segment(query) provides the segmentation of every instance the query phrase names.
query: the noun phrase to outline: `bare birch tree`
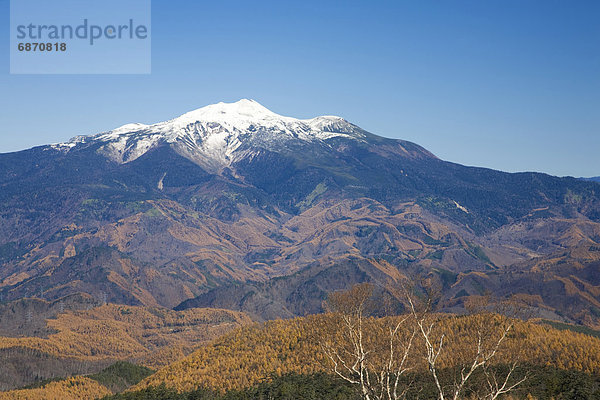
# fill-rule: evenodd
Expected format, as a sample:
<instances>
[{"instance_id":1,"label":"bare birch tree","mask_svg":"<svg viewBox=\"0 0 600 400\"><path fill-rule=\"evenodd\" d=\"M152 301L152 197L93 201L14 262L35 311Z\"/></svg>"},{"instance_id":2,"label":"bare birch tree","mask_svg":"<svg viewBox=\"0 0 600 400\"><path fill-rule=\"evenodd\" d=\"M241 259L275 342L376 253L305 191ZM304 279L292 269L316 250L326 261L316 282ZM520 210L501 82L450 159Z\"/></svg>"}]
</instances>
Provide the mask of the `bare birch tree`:
<instances>
[{"instance_id":1,"label":"bare birch tree","mask_svg":"<svg viewBox=\"0 0 600 400\"><path fill-rule=\"evenodd\" d=\"M509 366L508 371L502 377L492 366L514 325L515 320L511 318L491 312L482 308L472 315L469 324L473 327L469 331L473 340L472 345L464 350L463 358L453 353L454 361L461 363L460 370L451 385L446 386L442 384L439 374L439 361L444 352L448 339L448 333L439 327L440 318L435 317L432 312L432 299L430 295L418 306L413 296L406 290L406 298L423 343L425 352L425 360L436 387L439 400L457 400L462 398L466 385L476 371L481 370L484 374L487 386L484 392L478 395L479 399L493 400L511 391L526 380L526 376L514 381L513 376L518 364L518 360L513 360Z\"/></svg>"},{"instance_id":2,"label":"bare birch tree","mask_svg":"<svg viewBox=\"0 0 600 400\"><path fill-rule=\"evenodd\" d=\"M405 397L408 385L401 383L401 379L412 367L410 356L417 331L411 321L412 315L376 319L369 316L369 309L373 288L370 284L360 284L345 292L335 292L329 296L327 304L332 320L331 329L321 341L321 348L329 361L332 372L347 382L358 385L365 400L397 400Z\"/></svg>"}]
</instances>

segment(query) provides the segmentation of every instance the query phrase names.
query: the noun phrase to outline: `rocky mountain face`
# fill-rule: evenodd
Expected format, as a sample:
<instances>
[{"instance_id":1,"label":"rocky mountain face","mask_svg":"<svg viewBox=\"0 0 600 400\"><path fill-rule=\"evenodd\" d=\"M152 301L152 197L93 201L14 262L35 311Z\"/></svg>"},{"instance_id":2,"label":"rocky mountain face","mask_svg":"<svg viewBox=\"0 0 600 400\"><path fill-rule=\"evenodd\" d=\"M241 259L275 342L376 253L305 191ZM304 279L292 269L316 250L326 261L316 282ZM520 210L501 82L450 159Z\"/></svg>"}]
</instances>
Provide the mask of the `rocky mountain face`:
<instances>
[{"instance_id":1,"label":"rocky mountain face","mask_svg":"<svg viewBox=\"0 0 600 400\"><path fill-rule=\"evenodd\" d=\"M249 99L235 103L211 105L155 125L131 124L100 134L75 138L67 143L39 147L15 153L0 154L0 295L3 302L30 296L53 300L75 293L87 293L103 302L183 308L196 305L225 307L247 311L259 318L299 315L319 310L326 292L367 280L387 285L412 274L428 275L443 284L445 308L458 309L466 298L490 292L503 296L525 294L538 314L597 326L600 315L600 188L597 183L533 173L508 173L445 162L414 143L375 136L339 117L327 116L304 120L280 116Z\"/></svg>"}]
</instances>

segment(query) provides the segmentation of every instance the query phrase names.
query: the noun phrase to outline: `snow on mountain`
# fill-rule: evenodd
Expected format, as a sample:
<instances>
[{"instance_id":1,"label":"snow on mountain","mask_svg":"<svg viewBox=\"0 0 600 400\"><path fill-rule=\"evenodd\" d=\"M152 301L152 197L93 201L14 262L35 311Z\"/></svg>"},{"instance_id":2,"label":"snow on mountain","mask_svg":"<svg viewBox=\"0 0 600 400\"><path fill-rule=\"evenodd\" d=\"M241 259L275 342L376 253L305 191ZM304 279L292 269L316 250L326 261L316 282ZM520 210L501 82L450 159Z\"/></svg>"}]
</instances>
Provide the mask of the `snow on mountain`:
<instances>
[{"instance_id":1,"label":"snow on mountain","mask_svg":"<svg viewBox=\"0 0 600 400\"><path fill-rule=\"evenodd\" d=\"M258 148L276 150L286 146L291 142L318 142L325 143L329 138L342 137L355 140L365 140L365 133L358 127L337 116L323 116L303 120L279 115L269 110L254 100L243 99L234 103L220 103L207 106L184 114L171 120L150 125L136 123L125 125L110 131L90 136L79 136L64 144L54 145L54 148L70 150L74 145L101 144L98 152L119 163L126 163L134 160L159 144L168 143L180 154L206 167L221 168L251 153Z\"/></svg>"}]
</instances>

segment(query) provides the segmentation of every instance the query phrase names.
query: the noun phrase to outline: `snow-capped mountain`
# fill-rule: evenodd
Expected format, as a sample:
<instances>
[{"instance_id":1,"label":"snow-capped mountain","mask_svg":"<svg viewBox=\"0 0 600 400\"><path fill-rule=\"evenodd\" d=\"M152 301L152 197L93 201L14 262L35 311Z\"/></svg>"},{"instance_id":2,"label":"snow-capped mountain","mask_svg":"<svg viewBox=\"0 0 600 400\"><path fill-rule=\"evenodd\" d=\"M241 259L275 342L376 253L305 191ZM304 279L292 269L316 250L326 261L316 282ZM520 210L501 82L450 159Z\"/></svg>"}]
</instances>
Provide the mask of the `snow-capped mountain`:
<instances>
[{"instance_id":1,"label":"snow-capped mountain","mask_svg":"<svg viewBox=\"0 0 600 400\"><path fill-rule=\"evenodd\" d=\"M478 296L488 290L501 296L516 292L538 297L545 311L555 309L575 321L600 322L595 312L600 258L600 196L597 183L533 173L512 174L481 168L468 167L440 160L416 143L382 137L365 131L339 117L320 117L304 120L281 116L250 100L211 105L154 125L132 124L91 136L81 136L65 143L0 155L0 295L9 300L40 294L51 300L82 291L115 303L172 306L199 296L193 306L239 307L264 317L296 315L318 311L325 293L366 279L384 284L403 275L427 273L442 286L448 306L455 307L467 296ZM234 285L247 281L257 282L288 275L290 279L244 289Z\"/></svg>"},{"instance_id":2,"label":"snow-capped mountain","mask_svg":"<svg viewBox=\"0 0 600 400\"><path fill-rule=\"evenodd\" d=\"M207 106L184 114L171 120L150 125L135 123L125 125L110 131L90 136L77 136L67 143L55 145L56 148L68 150L78 145L100 144L99 153L116 162L125 163L133 161L160 144L170 144L180 154L202 166L213 170L226 166L247 156L258 149L264 149L275 151L303 143L317 143L324 144L327 140L341 137L364 142L367 135L364 131L340 117L334 116L322 116L303 120L279 115L269 110L254 100L243 99L233 103L220 103Z\"/></svg>"}]
</instances>

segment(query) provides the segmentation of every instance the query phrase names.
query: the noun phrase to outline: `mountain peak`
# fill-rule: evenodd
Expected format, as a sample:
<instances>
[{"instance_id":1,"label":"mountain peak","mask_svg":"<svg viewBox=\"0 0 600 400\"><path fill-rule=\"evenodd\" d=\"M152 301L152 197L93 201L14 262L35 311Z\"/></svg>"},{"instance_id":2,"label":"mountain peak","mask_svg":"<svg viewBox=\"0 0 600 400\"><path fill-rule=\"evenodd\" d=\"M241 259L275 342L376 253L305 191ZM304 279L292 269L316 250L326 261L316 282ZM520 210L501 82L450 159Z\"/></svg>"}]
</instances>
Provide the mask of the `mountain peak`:
<instances>
[{"instance_id":1,"label":"mountain peak","mask_svg":"<svg viewBox=\"0 0 600 400\"><path fill-rule=\"evenodd\" d=\"M254 123L268 121L272 123L277 121L288 122L295 120L294 118L286 117L282 116L271 111L254 100L248 99L242 99L236 102L230 103L221 102L203 107L186 113L166 123L180 129L197 122L216 123L233 128L237 128L243 130Z\"/></svg>"},{"instance_id":2,"label":"mountain peak","mask_svg":"<svg viewBox=\"0 0 600 400\"><path fill-rule=\"evenodd\" d=\"M173 120L175 122L179 122L185 124L199 121L212 122L234 122L237 120L259 120L267 118L286 118L271 111L254 100L248 99L242 99L236 102L230 103L221 102L210 105L188 112Z\"/></svg>"}]
</instances>

